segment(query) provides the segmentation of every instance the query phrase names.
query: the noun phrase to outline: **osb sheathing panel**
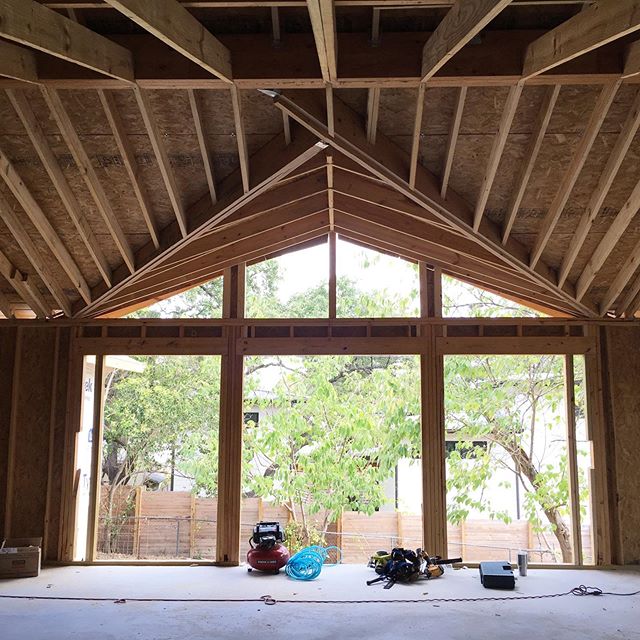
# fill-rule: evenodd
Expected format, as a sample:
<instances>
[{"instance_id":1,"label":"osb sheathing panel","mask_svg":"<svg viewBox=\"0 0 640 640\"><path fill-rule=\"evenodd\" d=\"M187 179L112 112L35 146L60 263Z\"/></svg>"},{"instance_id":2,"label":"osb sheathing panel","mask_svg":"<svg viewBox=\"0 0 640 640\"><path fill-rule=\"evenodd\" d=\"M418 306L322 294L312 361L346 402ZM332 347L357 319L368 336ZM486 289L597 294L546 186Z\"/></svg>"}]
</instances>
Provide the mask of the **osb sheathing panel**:
<instances>
[{"instance_id":1,"label":"osb sheathing panel","mask_svg":"<svg viewBox=\"0 0 640 640\"><path fill-rule=\"evenodd\" d=\"M13 409L16 421L15 444L13 455L13 493L10 497L11 507L10 535L14 537L43 536L47 492L50 413L52 398L52 384L55 365L54 358L56 329L52 328L21 328L20 355L17 401Z\"/></svg>"},{"instance_id":2,"label":"osb sheathing panel","mask_svg":"<svg viewBox=\"0 0 640 640\"><path fill-rule=\"evenodd\" d=\"M638 443L640 439L640 366L640 330L636 327L608 327L606 333L611 401L611 412L613 435L609 442L615 443L615 474L618 500L617 509L620 530L621 556L620 560L625 564L640 564L640 502L638 498L638 488L640 484L640 467L638 463Z\"/></svg>"},{"instance_id":3,"label":"osb sheathing panel","mask_svg":"<svg viewBox=\"0 0 640 640\"><path fill-rule=\"evenodd\" d=\"M53 255L42 237L38 232L17 202L4 183L0 183L0 190L18 219L28 234L36 248L41 255L52 277L65 291L66 295L73 295L77 293L69 278ZM0 246L14 266L24 274L31 275L38 278L35 269L7 228L4 223L0 220L0 237L2 241Z\"/></svg>"},{"instance_id":4,"label":"osb sheathing panel","mask_svg":"<svg viewBox=\"0 0 640 640\"><path fill-rule=\"evenodd\" d=\"M5 522L4 522L6 499L7 473L9 440L11 413L11 405L13 382L14 361L16 338L16 329L12 327L1 327L0 332L0 487L4 487L0 492L0 535L4 535Z\"/></svg>"}]
</instances>

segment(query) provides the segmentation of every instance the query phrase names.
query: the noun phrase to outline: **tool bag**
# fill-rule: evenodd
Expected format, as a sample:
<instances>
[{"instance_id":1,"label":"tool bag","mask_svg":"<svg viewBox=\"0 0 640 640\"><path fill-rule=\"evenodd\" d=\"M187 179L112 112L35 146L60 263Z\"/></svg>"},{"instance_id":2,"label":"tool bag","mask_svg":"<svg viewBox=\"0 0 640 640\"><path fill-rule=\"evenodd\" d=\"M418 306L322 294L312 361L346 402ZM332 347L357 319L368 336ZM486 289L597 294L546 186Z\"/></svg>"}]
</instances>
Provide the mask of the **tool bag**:
<instances>
[{"instance_id":1,"label":"tool bag","mask_svg":"<svg viewBox=\"0 0 640 640\"><path fill-rule=\"evenodd\" d=\"M384 588L389 589L397 582L413 582L421 577L422 556L415 551L402 548L394 548L390 553L383 551L379 551L371 557L368 566L374 568L378 576L377 578L367 581L367 585L371 585L380 582L386 581Z\"/></svg>"}]
</instances>

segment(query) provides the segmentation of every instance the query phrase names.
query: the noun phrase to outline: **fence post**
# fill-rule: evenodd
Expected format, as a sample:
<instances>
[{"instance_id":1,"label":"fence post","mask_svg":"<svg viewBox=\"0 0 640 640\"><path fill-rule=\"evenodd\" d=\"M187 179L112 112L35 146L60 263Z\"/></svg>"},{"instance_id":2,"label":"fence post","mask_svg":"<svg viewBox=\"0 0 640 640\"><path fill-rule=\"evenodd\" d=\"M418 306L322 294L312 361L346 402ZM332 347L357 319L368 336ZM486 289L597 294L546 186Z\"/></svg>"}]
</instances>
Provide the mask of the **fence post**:
<instances>
[{"instance_id":1,"label":"fence post","mask_svg":"<svg viewBox=\"0 0 640 640\"><path fill-rule=\"evenodd\" d=\"M134 521L134 529L133 550L135 555L139 560L140 554L140 527L142 491L142 486L137 486L135 494Z\"/></svg>"},{"instance_id":2,"label":"fence post","mask_svg":"<svg viewBox=\"0 0 640 640\"><path fill-rule=\"evenodd\" d=\"M264 516L263 499L260 497L258 497L257 507L258 521L262 521Z\"/></svg>"},{"instance_id":3,"label":"fence post","mask_svg":"<svg viewBox=\"0 0 640 640\"><path fill-rule=\"evenodd\" d=\"M397 547L403 547L403 529L402 514L399 510L396 513L397 543Z\"/></svg>"},{"instance_id":4,"label":"fence post","mask_svg":"<svg viewBox=\"0 0 640 640\"><path fill-rule=\"evenodd\" d=\"M190 526L189 549L189 557L192 558L194 557L195 544L197 521L196 512L196 496L192 491L191 495L190 514Z\"/></svg>"},{"instance_id":5,"label":"fence post","mask_svg":"<svg viewBox=\"0 0 640 640\"><path fill-rule=\"evenodd\" d=\"M462 558L464 559L465 555L466 532L466 519L463 519L460 524L461 544L461 549L460 553Z\"/></svg>"}]
</instances>

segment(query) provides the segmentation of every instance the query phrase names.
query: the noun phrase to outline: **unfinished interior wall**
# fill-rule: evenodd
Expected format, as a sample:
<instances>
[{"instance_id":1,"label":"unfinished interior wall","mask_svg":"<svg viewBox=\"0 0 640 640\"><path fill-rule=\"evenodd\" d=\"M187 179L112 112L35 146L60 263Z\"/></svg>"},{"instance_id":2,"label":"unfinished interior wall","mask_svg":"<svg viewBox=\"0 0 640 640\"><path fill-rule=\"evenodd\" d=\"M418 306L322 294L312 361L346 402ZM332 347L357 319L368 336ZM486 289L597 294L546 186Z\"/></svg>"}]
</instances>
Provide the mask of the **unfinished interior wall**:
<instances>
[{"instance_id":1,"label":"unfinished interior wall","mask_svg":"<svg viewBox=\"0 0 640 640\"><path fill-rule=\"evenodd\" d=\"M67 371L70 329L62 327L5 326L0 329L0 487L0 526L5 537L43 537L43 556L48 559L57 559L60 528L60 508L62 497L62 485L67 398Z\"/></svg>"},{"instance_id":2,"label":"unfinished interior wall","mask_svg":"<svg viewBox=\"0 0 640 640\"><path fill-rule=\"evenodd\" d=\"M637 496L640 489L640 467L638 463L638 456L640 432L640 327L635 324L623 326L608 326L605 331L605 352L606 364L605 391L608 407L606 412L611 439L615 452L615 492L614 513L617 512L618 539L618 559L621 564L640 564L640 501Z\"/></svg>"}]
</instances>

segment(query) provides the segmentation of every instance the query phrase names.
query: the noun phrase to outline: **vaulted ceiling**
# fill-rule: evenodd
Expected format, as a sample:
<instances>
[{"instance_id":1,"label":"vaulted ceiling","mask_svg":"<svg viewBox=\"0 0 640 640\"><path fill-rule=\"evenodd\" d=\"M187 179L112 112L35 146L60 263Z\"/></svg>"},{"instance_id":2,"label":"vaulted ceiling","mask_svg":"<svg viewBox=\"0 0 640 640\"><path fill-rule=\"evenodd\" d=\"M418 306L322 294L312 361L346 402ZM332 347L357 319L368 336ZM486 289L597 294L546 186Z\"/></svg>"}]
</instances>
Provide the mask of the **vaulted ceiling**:
<instances>
[{"instance_id":1,"label":"vaulted ceiling","mask_svg":"<svg viewBox=\"0 0 640 640\"><path fill-rule=\"evenodd\" d=\"M4 0L0 4L0 298L0 314L89 317L119 314L215 277L232 264L252 262L325 240L331 232L367 247L438 266L446 273L551 313L576 316L633 315L640 306L640 176L638 128L640 124L640 50L633 35L640 27L640 2L629 0L576 1L434 0L239 1L111 0L107 2Z\"/></svg>"}]
</instances>

